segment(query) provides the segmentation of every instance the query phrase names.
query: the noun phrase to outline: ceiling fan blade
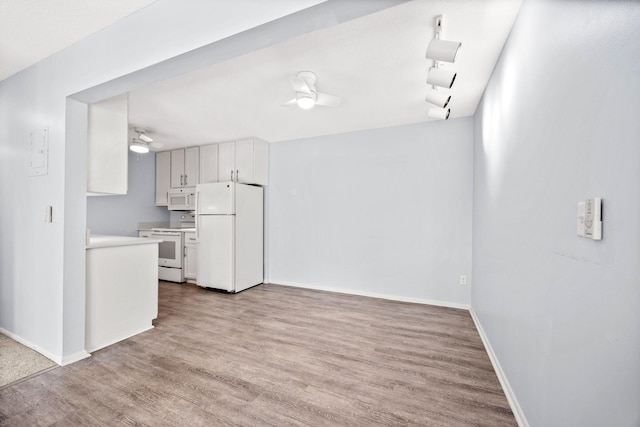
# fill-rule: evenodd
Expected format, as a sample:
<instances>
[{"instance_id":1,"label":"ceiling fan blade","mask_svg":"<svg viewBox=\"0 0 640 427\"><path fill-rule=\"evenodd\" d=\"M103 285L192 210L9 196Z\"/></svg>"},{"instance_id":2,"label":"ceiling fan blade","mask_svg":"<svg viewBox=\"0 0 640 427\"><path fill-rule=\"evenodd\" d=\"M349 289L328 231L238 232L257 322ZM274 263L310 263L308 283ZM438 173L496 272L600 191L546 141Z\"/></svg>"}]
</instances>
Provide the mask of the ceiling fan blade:
<instances>
[{"instance_id":1,"label":"ceiling fan blade","mask_svg":"<svg viewBox=\"0 0 640 427\"><path fill-rule=\"evenodd\" d=\"M281 105L284 107L288 107L297 105L297 100L298 99L294 98L288 101L284 104Z\"/></svg>"},{"instance_id":2,"label":"ceiling fan blade","mask_svg":"<svg viewBox=\"0 0 640 427\"><path fill-rule=\"evenodd\" d=\"M153 140L152 138L148 136L143 133L140 133L138 136L138 137L140 140L145 142L148 143L152 142Z\"/></svg>"},{"instance_id":3,"label":"ceiling fan blade","mask_svg":"<svg viewBox=\"0 0 640 427\"><path fill-rule=\"evenodd\" d=\"M150 148L159 149L163 147L164 145L163 143L157 142L150 142L148 144Z\"/></svg>"},{"instance_id":4,"label":"ceiling fan blade","mask_svg":"<svg viewBox=\"0 0 640 427\"><path fill-rule=\"evenodd\" d=\"M290 80L293 88L296 92L300 92L305 93L311 95L312 92L310 88L305 80L299 77L291 77L291 79Z\"/></svg>"},{"instance_id":5,"label":"ceiling fan blade","mask_svg":"<svg viewBox=\"0 0 640 427\"><path fill-rule=\"evenodd\" d=\"M335 107L341 104L341 98L337 96L321 93L317 93L316 101L316 105L331 107Z\"/></svg>"}]
</instances>

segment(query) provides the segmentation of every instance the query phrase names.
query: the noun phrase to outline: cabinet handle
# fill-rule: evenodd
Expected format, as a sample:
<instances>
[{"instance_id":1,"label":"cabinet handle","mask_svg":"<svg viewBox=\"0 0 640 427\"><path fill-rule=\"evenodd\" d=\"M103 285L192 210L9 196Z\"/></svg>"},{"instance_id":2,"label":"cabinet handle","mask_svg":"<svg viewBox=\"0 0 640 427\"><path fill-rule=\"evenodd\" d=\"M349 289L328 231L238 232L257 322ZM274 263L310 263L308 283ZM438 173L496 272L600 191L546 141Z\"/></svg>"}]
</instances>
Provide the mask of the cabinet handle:
<instances>
[{"instance_id":1,"label":"cabinet handle","mask_svg":"<svg viewBox=\"0 0 640 427\"><path fill-rule=\"evenodd\" d=\"M181 173L180 180L180 186L183 186L183 176Z\"/></svg>"},{"instance_id":2,"label":"cabinet handle","mask_svg":"<svg viewBox=\"0 0 640 427\"><path fill-rule=\"evenodd\" d=\"M236 182L239 182L239 170L236 170Z\"/></svg>"},{"instance_id":3,"label":"cabinet handle","mask_svg":"<svg viewBox=\"0 0 640 427\"><path fill-rule=\"evenodd\" d=\"M188 184L187 185L188 181L188 177L185 173L184 178L184 185L187 186Z\"/></svg>"},{"instance_id":4,"label":"cabinet handle","mask_svg":"<svg viewBox=\"0 0 640 427\"><path fill-rule=\"evenodd\" d=\"M235 171L231 170L231 182L235 181L234 180L234 172Z\"/></svg>"}]
</instances>

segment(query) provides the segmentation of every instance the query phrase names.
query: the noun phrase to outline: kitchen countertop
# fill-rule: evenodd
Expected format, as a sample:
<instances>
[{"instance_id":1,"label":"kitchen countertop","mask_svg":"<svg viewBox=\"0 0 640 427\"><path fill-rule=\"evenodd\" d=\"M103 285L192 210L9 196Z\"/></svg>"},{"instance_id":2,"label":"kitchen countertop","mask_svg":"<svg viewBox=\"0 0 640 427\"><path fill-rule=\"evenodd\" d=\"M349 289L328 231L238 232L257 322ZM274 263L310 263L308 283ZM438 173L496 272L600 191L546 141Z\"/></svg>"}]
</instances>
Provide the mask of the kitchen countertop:
<instances>
[{"instance_id":1,"label":"kitchen countertop","mask_svg":"<svg viewBox=\"0 0 640 427\"><path fill-rule=\"evenodd\" d=\"M139 245L156 243L160 243L162 240L158 239L121 236L99 235L91 235L89 238L89 242L86 247L86 249L91 249L122 246Z\"/></svg>"},{"instance_id":2,"label":"kitchen countertop","mask_svg":"<svg viewBox=\"0 0 640 427\"><path fill-rule=\"evenodd\" d=\"M190 227L186 228L153 228L150 230L145 230L148 231L162 231L181 232L195 232L195 228L193 227Z\"/></svg>"}]
</instances>

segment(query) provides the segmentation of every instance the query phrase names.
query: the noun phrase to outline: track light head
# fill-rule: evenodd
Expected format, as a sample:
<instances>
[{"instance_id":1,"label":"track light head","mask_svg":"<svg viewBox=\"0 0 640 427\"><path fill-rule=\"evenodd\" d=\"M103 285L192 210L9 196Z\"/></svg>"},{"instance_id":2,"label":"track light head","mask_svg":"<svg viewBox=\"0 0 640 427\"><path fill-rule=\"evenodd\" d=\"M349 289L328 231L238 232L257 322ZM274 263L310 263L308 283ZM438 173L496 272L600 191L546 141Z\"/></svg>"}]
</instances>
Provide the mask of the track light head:
<instances>
[{"instance_id":1,"label":"track light head","mask_svg":"<svg viewBox=\"0 0 640 427\"><path fill-rule=\"evenodd\" d=\"M448 41L439 39L432 39L429 44L425 56L427 59L431 59L435 61L442 61L451 63L455 62L456 56L458 51L462 44L459 42Z\"/></svg>"},{"instance_id":2,"label":"track light head","mask_svg":"<svg viewBox=\"0 0 640 427\"><path fill-rule=\"evenodd\" d=\"M449 89L451 88L456 78L457 73L441 68L437 67L433 67L429 69L427 77L427 83L433 85L438 86Z\"/></svg>"},{"instance_id":3,"label":"track light head","mask_svg":"<svg viewBox=\"0 0 640 427\"><path fill-rule=\"evenodd\" d=\"M430 108L427 113L428 117L431 118L436 119L449 120L448 119L450 115L450 109L448 108Z\"/></svg>"},{"instance_id":4,"label":"track light head","mask_svg":"<svg viewBox=\"0 0 640 427\"><path fill-rule=\"evenodd\" d=\"M435 105L441 108L446 108L449 103L451 99L451 95L441 92L435 89L429 89L425 98L425 101Z\"/></svg>"}]
</instances>

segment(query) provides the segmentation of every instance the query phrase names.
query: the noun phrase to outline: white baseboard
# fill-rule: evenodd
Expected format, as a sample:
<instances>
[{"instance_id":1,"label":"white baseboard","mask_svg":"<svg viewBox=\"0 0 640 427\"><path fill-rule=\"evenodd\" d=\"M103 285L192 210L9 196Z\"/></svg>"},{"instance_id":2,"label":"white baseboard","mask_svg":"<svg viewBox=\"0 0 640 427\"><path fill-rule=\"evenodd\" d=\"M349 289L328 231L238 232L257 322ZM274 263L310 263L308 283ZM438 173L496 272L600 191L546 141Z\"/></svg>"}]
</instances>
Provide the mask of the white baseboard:
<instances>
[{"instance_id":1,"label":"white baseboard","mask_svg":"<svg viewBox=\"0 0 640 427\"><path fill-rule=\"evenodd\" d=\"M470 313L492 364L501 385L506 396L512 411L513 412L519 427L529 427L529 424L520 405L519 404L515 395L491 345L473 308L470 308Z\"/></svg>"},{"instance_id":2,"label":"white baseboard","mask_svg":"<svg viewBox=\"0 0 640 427\"><path fill-rule=\"evenodd\" d=\"M62 365L62 358L38 346L15 334L0 327L0 333L1 333L16 341L25 346L39 353L59 365Z\"/></svg>"},{"instance_id":3,"label":"white baseboard","mask_svg":"<svg viewBox=\"0 0 640 427\"><path fill-rule=\"evenodd\" d=\"M39 353L61 366L69 365L85 358L90 357L90 353L84 350L80 351L68 356L58 356L28 341L23 338L0 327L0 332L23 345Z\"/></svg>"},{"instance_id":4,"label":"white baseboard","mask_svg":"<svg viewBox=\"0 0 640 427\"><path fill-rule=\"evenodd\" d=\"M267 283L278 285L288 286L309 289L339 293L384 299L390 300L422 304L469 310L470 306L467 304L462 304L450 302L418 298L398 296L398 295L383 294L361 291L357 290L337 288L318 286L298 283L278 281L274 282L268 281Z\"/></svg>"},{"instance_id":5,"label":"white baseboard","mask_svg":"<svg viewBox=\"0 0 640 427\"><path fill-rule=\"evenodd\" d=\"M86 358L90 357L91 355L90 353L84 350L82 350L71 355L63 357L61 365L64 366L71 364Z\"/></svg>"}]
</instances>

